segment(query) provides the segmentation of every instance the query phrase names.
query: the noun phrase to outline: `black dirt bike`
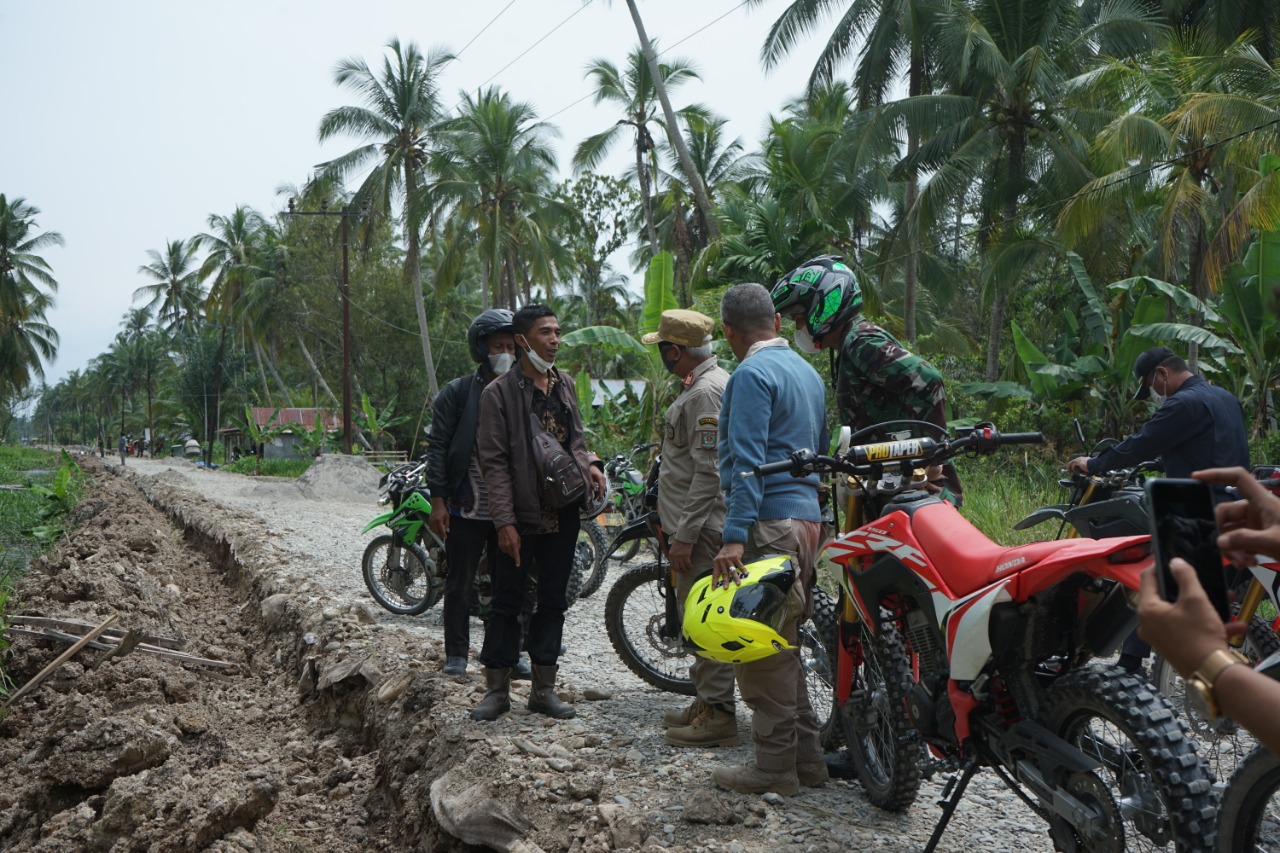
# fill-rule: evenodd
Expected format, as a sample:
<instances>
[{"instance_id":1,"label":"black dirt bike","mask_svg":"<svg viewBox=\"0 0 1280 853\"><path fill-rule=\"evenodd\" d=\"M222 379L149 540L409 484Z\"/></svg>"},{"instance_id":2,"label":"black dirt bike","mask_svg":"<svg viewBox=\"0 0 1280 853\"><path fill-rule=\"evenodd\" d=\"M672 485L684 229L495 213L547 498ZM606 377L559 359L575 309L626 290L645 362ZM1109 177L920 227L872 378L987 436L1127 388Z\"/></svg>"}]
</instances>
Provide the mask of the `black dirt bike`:
<instances>
[{"instance_id":1,"label":"black dirt bike","mask_svg":"<svg viewBox=\"0 0 1280 853\"><path fill-rule=\"evenodd\" d=\"M635 445L628 454L618 454L605 463L605 473L610 487L605 506L624 517L623 527L646 513L645 500L647 481L634 464L637 456L659 446L653 443ZM595 593L603 583L607 574L609 561L625 562L635 557L646 540L646 536L626 540L625 547L610 551L607 556L601 550L601 558L593 566L585 578L578 595L584 599Z\"/></svg>"}]
</instances>

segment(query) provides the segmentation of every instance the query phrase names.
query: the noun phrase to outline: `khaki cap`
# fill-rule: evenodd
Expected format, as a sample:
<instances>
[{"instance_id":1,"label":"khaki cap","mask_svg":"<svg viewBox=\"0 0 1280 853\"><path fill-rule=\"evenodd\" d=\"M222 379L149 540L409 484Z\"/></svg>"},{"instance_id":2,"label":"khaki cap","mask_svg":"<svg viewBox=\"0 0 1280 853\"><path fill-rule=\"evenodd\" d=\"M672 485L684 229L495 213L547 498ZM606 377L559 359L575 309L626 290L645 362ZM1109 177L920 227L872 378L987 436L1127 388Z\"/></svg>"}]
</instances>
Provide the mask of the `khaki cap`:
<instances>
[{"instance_id":1,"label":"khaki cap","mask_svg":"<svg viewBox=\"0 0 1280 853\"><path fill-rule=\"evenodd\" d=\"M695 311L684 309L670 309L662 313L658 330L641 336L641 342L646 345L652 345L664 341L688 347L698 347L711 343L714 324L712 318Z\"/></svg>"}]
</instances>

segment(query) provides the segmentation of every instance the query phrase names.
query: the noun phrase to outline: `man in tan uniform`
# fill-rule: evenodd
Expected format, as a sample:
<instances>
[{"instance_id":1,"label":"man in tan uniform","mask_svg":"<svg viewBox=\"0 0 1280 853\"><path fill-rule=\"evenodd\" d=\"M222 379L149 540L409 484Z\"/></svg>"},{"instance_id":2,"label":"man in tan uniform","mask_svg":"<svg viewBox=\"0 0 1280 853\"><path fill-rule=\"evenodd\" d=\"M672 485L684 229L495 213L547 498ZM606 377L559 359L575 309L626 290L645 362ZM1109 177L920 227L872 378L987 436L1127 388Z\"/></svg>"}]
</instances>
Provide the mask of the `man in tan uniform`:
<instances>
[{"instance_id":1,"label":"man in tan uniform","mask_svg":"<svg viewBox=\"0 0 1280 853\"><path fill-rule=\"evenodd\" d=\"M664 531L668 537L670 562L675 574L681 620L685 600L695 580L712 572L714 555L720 550L725 508L719 487L718 434L721 397L730 374L718 366L711 349L713 319L692 310L674 309L663 312L658 331L641 337L644 344L657 344L664 364L672 374L683 379L681 392L665 413L658 507ZM677 746L700 747L730 746L739 744L734 699L734 666L698 657L689 669L697 697L688 707L665 713L666 743Z\"/></svg>"}]
</instances>

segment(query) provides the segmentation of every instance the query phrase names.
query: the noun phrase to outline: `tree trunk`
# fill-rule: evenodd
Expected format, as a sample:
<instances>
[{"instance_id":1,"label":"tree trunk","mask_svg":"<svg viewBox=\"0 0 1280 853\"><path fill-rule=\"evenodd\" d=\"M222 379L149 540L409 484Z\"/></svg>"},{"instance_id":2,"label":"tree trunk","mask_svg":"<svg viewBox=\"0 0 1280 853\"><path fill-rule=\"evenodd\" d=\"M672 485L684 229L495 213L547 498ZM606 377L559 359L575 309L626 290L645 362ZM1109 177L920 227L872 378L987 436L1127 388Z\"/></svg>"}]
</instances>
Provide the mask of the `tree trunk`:
<instances>
[{"instance_id":1,"label":"tree trunk","mask_svg":"<svg viewBox=\"0 0 1280 853\"><path fill-rule=\"evenodd\" d=\"M634 0L626 1L641 44L642 51L648 63L658 97L661 104L666 122L667 135L678 156L681 167L693 191L697 206L710 239L719 239L718 225L714 220L711 202L705 186L697 172L679 129L677 119L667 94L656 57Z\"/></svg>"},{"instance_id":2,"label":"tree trunk","mask_svg":"<svg viewBox=\"0 0 1280 853\"><path fill-rule=\"evenodd\" d=\"M204 454L206 469L212 465L213 448L217 433L217 424L219 417L223 353L224 355L226 333L227 329L224 325L220 331L219 343L214 362L214 383L213 404L211 413L206 398L205 419L206 440L207 444Z\"/></svg>"},{"instance_id":3,"label":"tree trunk","mask_svg":"<svg viewBox=\"0 0 1280 853\"><path fill-rule=\"evenodd\" d=\"M682 308L692 307L691 282L691 265L692 251L691 240L686 221L683 207L677 196L673 213L673 240L675 251L674 271L677 301Z\"/></svg>"},{"instance_id":4,"label":"tree trunk","mask_svg":"<svg viewBox=\"0 0 1280 853\"><path fill-rule=\"evenodd\" d=\"M270 408L275 408L271 396L265 368L263 362L261 348L258 342L254 339L253 346L255 358L267 404Z\"/></svg>"},{"instance_id":5,"label":"tree trunk","mask_svg":"<svg viewBox=\"0 0 1280 853\"><path fill-rule=\"evenodd\" d=\"M909 344L914 345L917 339L917 294L918 260L916 252L919 246L915 231L908 218L914 216L914 209L918 195L918 178L913 168L907 176L904 195L904 214L907 238L906 255L904 266L904 298L903 307L905 334ZM924 59L917 39L913 44L909 80L909 97L921 96L923 89L923 73ZM907 158L913 157L919 146L919 134L913 125L907 127Z\"/></svg>"},{"instance_id":6,"label":"tree trunk","mask_svg":"<svg viewBox=\"0 0 1280 853\"><path fill-rule=\"evenodd\" d=\"M414 298L421 339L425 367L427 374L430 396L433 400L439 390L432 350L421 280L420 236L409 212L409 198L414 193L413 170L410 159L406 158L404 165L405 185L405 199L404 222L406 237L407 256L406 263L406 279Z\"/></svg>"},{"instance_id":7,"label":"tree trunk","mask_svg":"<svg viewBox=\"0 0 1280 853\"><path fill-rule=\"evenodd\" d=\"M264 351L264 359L268 370L276 382L284 400L287 406L291 408L295 406L292 396L286 385L284 384L274 363L271 350Z\"/></svg>"},{"instance_id":8,"label":"tree trunk","mask_svg":"<svg viewBox=\"0 0 1280 853\"><path fill-rule=\"evenodd\" d=\"M1204 263L1207 243L1205 222L1199 214L1193 214L1190 224L1191 234L1188 263L1188 282L1192 293L1197 299L1205 300L1207 288L1204 273ZM1198 344L1191 342L1188 346L1188 365L1191 372L1196 372L1198 365ZM1204 319L1201 312L1196 311L1192 313L1189 321L1191 325L1202 327Z\"/></svg>"},{"instance_id":9,"label":"tree trunk","mask_svg":"<svg viewBox=\"0 0 1280 853\"><path fill-rule=\"evenodd\" d=\"M645 156L646 144L651 142L647 129L642 123L636 123L636 130L637 137L635 145L637 173L642 199L642 208L645 220L646 230L652 257L659 252L659 245L653 213L650 179Z\"/></svg>"},{"instance_id":10,"label":"tree trunk","mask_svg":"<svg viewBox=\"0 0 1280 853\"><path fill-rule=\"evenodd\" d=\"M318 368L311 354L303 341L300 332L295 329L295 338L303 355L309 366L313 376L330 400L336 409L341 409L341 404L328 385Z\"/></svg>"}]
</instances>

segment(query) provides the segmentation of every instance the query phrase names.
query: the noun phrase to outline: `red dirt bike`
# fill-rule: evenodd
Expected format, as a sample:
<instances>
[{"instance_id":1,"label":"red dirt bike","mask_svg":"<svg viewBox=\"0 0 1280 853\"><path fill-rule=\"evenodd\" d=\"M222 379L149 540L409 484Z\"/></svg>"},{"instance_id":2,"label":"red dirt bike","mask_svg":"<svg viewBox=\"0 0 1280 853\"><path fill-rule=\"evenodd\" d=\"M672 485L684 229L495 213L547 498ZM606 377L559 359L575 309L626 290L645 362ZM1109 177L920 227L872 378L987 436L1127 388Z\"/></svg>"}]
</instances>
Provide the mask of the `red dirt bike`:
<instances>
[{"instance_id":1,"label":"red dirt bike","mask_svg":"<svg viewBox=\"0 0 1280 853\"><path fill-rule=\"evenodd\" d=\"M1001 434L989 423L950 435L929 423L894 422L935 437L891 433L883 423L849 437L852 442L876 433L899 439L853 446L833 457L804 450L741 475L836 473L846 479L848 531L827 543L818 560L818 576L834 574L840 581L834 710L854 769L872 804L890 810L906 810L917 798L922 776L952 772L941 801L942 813L925 853L935 849L970 780L981 767L990 767L1046 824L1059 851L1114 851L1144 849L1200 849L1211 843L1217 825L1211 778L1170 705L1147 682L1116 667L1087 664L1114 653L1136 623L1131 601L1141 571L1152 563L1149 536L1059 540L1007 548L988 539L950 504L928 493L918 471L964 454L991 454L1004 445L1040 443L1040 433Z\"/></svg>"}]
</instances>

